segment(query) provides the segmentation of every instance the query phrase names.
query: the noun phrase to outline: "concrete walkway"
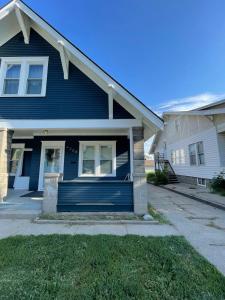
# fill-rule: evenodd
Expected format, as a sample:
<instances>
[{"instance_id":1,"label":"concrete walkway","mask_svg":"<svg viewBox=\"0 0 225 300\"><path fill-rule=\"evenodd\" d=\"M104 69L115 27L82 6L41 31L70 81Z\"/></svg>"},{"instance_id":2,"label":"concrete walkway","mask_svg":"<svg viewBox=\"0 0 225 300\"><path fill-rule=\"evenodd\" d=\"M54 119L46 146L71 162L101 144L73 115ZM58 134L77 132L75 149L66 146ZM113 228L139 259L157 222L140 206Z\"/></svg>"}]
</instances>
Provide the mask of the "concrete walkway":
<instances>
[{"instance_id":1,"label":"concrete walkway","mask_svg":"<svg viewBox=\"0 0 225 300\"><path fill-rule=\"evenodd\" d=\"M212 205L212 206L220 208L225 210L225 197L214 193L211 193L209 189L204 187L190 185L190 184L179 183L177 184L167 184L164 188L172 190L172 191L182 193L187 195L191 197L194 197L206 202L207 203Z\"/></svg>"},{"instance_id":2,"label":"concrete walkway","mask_svg":"<svg viewBox=\"0 0 225 300\"><path fill-rule=\"evenodd\" d=\"M209 206L174 193L149 184L149 194L151 198L150 201L151 205L164 214L167 218L175 227L180 234L185 236L185 237L192 245L195 249L213 264L225 275L225 211Z\"/></svg>"}]
</instances>

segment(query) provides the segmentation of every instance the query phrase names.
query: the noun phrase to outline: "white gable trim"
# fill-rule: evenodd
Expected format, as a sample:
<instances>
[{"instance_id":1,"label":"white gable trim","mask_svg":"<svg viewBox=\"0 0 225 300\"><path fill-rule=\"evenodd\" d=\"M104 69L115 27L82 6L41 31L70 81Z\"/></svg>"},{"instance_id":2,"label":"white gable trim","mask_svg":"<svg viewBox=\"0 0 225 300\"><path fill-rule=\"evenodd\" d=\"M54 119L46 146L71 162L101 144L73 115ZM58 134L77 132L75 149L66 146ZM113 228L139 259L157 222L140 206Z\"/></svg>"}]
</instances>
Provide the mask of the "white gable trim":
<instances>
[{"instance_id":1,"label":"white gable trim","mask_svg":"<svg viewBox=\"0 0 225 300\"><path fill-rule=\"evenodd\" d=\"M221 114L225 114L225 108L220 108L218 109L210 109L197 111L172 111L163 113L163 117L165 116L176 115L180 116L184 115L199 116L207 116Z\"/></svg>"}]
</instances>

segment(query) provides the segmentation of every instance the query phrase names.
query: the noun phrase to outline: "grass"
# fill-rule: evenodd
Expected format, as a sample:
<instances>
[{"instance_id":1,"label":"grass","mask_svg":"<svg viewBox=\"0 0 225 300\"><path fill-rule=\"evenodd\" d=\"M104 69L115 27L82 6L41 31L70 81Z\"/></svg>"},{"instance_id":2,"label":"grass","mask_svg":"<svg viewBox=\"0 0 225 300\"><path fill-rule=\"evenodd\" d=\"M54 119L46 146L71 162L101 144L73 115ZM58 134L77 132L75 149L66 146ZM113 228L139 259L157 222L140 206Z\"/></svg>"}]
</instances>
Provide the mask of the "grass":
<instances>
[{"instance_id":1,"label":"grass","mask_svg":"<svg viewBox=\"0 0 225 300\"><path fill-rule=\"evenodd\" d=\"M30 236L24 237L20 236L8 238L0 241L0 299L40 299L44 300L49 299L155 299L225 299L225 278L211 265L203 258L181 237L147 237L130 236L120 237L101 235L97 236L48 235L50 236Z\"/></svg>"},{"instance_id":2,"label":"grass","mask_svg":"<svg viewBox=\"0 0 225 300\"><path fill-rule=\"evenodd\" d=\"M162 214L158 211L152 206L149 203L148 205L148 209L149 213L154 219L154 220L158 221L161 224L171 224L163 214Z\"/></svg>"},{"instance_id":3,"label":"grass","mask_svg":"<svg viewBox=\"0 0 225 300\"><path fill-rule=\"evenodd\" d=\"M92 221L109 220L107 221L118 220L134 220L138 221L139 220L143 220L143 218L133 214L117 214L119 215L113 214L87 214L83 214L63 213L57 213L53 214L42 214L38 217L41 219L48 220L61 220L80 221L85 220Z\"/></svg>"}]
</instances>

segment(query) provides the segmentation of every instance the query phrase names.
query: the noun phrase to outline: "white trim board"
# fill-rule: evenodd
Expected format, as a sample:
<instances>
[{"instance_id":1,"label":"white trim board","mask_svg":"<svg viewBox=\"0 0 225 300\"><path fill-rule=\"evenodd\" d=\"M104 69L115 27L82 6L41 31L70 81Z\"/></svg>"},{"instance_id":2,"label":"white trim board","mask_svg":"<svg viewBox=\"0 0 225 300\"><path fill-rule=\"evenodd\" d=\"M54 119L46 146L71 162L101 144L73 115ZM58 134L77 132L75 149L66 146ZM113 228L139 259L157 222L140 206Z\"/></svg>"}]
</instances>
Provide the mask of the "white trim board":
<instances>
[{"instance_id":1,"label":"white trim board","mask_svg":"<svg viewBox=\"0 0 225 300\"><path fill-rule=\"evenodd\" d=\"M133 127L137 127L142 126L142 122L138 120L132 119L114 119L110 120L106 119L94 119L82 120L74 119L42 120L15 120L11 119L6 120L2 119L0 122L0 128L17 129L115 129L121 129Z\"/></svg>"},{"instance_id":2,"label":"white trim board","mask_svg":"<svg viewBox=\"0 0 225 300\"><path fill-rule=\"evenodd\" d=\"M45 153L45 149L49 148L50 147L53 149L60 149L60 156L61 154L60 163L60 173L62 173L63 175L64 170L64 166L65 148L65 141L42 141L41 153L40 166L39 171L38 190L41 191L43 190L44 176L44 165Z\"/></svg>"},{"instance_id":3,"label":"white trim board","mask_svg":"<svg viewBox=\"0 0 225 300\"><path fill-rule=\"evenodd\" d=\"M125 105L128 103L138 112L145 118L150 127L153 123L153 125L156 129L160 129L163 125L163 121L136 98L105 72L85 55L77 48L73 45L40 17L37 14L21 1L17 0L11 2L0 10L0 21L8 17L8 10L19 8L24 14L32 20L31 25L35 30L35 26L42 30L53 40L54 46L58 51L63 48L59 45L63 45L66 55L68 52L68 58L70 62L77 60L88 72L96 77L105 84L106 89L111 85L117 95L121 96L124 101ZM65 61L65 57L63 57L64 65L64 72L67 72ZM18 28L15 29L18 30Z\"/></svg>"}]
</instances>

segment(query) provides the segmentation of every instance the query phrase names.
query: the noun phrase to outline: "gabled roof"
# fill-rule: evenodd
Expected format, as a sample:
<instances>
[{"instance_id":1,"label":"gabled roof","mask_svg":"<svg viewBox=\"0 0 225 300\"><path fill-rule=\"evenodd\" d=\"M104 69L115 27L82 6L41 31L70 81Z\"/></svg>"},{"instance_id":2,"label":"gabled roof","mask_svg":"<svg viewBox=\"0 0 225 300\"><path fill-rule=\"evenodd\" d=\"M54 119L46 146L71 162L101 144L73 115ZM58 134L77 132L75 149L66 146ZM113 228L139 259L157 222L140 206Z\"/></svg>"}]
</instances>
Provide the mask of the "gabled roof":
<instances>
[{"instance_id":1,"label":"gabled roof","mask_svg":"<svg viewBox=\"0 0 225 300\"><path fill-rule=\"evenodd\" d=\"M218 101L210 103L210 104L202 106L192 110L186 111L172 111L164 112L162 116L166 124L167 117L172 116L203 116L210 117L214 115L216 115L225 114L225 108L214 108L214 107L225 103L225 99L223 99ZM156 146L162 133L162 130L159 130L154 137L152 144L150 148L149 153L154 153L155 149Z\"/></svg>"},{"instance_id":2,"label":"gabled roof","mask_svg":"<svg viewBox=\"0 0 225 300\"><path fill-rule=\"evenodd\" d=\"M144 124L151 129L152 132L155 132L163 126L163 120L152 111L144 104L113 78L79 49L55 29L23 2L19 0L13 0L0 9L0 46L5 43L22 30L24 38L24 42L28 44L29 42L29 38L30 28L32 28L58 50L60 54L64 73L64 78L67 79L69 75L68 71L69 61L75 65L106 92L109 93L111 92L118 103L124 107L137 118L142 119Z\"/></svg>"},{"instance_id":3,"label":"gabled roof","mask_svg":"<svg viewBox=\"0 0 225 300\"><path fill-rule=\"evenodd\" d=\"M194 111L207 109L218 105L223 104L225 103L225 99L220 100L215 102L210 103L210 104L199 107L198 108L193 110Z\"/></svg>"}]
</instances>

